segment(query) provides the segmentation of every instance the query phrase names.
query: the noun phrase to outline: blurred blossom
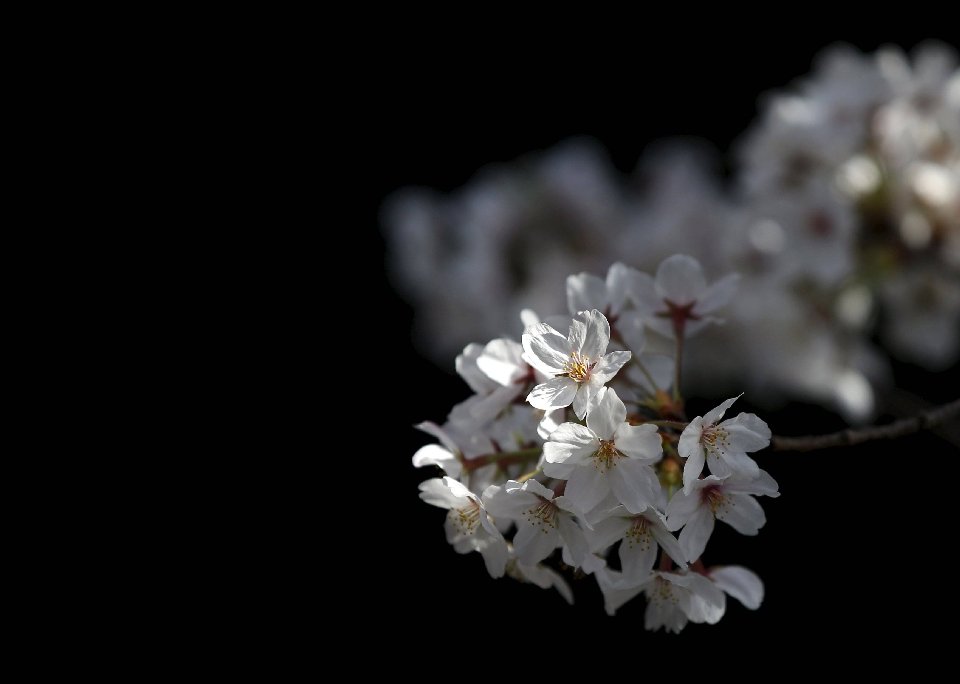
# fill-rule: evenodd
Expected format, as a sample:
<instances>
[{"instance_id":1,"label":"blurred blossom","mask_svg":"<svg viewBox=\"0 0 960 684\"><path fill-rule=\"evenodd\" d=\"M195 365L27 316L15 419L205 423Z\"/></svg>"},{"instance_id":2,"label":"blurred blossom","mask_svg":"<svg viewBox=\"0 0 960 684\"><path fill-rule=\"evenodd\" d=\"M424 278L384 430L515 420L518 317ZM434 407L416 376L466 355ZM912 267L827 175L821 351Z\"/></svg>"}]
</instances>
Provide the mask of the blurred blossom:
<instances>
[{"instance_id":1,"label":"blurred blossom","mask_svg":"<svg viewBox=\"0 0 960 684\"><path fill-rule=\"evenodd\" d=\"M542 154L482 171L470 184L446 197L427 190L406 190L393 197L383 213L396 285L415 305L420 346L444 364L473 339L486 339L513 329L520 311L528 307L544 318L566 310L562 289L567 273L604 274L613 262L651 272L671 253L689 254L701 262L708 282L733 270L742 276L738 295L725 311L726 324L709 328L687 349L691 389L716 394L738 387L772 402L794 397L828 402L852 420L866 419L875 406L874 393L889 377L885 352L935 370L955 363L960 352L960 70L956 54L944 45L926 44L909 56L894 47L866 55L843 45L823 52L810 75L783 91L764 95L760 115L739 144L733 189L723 188L708 150L690 143L651 145L631 182L619 178L596 143L579 139ZM648 326L647 353L670 352L671 343ZM883 351L870 341L878 325Z\"/></svg>"}]
</instances>

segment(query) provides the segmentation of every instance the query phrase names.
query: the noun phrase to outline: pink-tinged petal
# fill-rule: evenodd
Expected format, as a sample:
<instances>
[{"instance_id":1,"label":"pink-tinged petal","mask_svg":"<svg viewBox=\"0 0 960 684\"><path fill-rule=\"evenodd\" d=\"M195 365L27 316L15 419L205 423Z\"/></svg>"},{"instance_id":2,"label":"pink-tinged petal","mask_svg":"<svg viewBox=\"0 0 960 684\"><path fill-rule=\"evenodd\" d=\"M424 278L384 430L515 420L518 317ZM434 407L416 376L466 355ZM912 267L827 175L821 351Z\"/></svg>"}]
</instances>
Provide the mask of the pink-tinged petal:
<instances>
[{"instance_id":1,"label":"pink-tinged petal","mask_svg":"<svg viewBox=\"0 0 960 684\"><path fill-rule=\"evenodd\" d=\"M705 289L697 299L697 303L693 310L699 315L705 315L724 307L732 300L737 291L741 278L739 274L733 273L722 278Z\"/></svg>"},{"instance_id":2,"label":"pink-tinged petal","mask_svg":"<svg viewBox=\"0 0 960 684\"><path fill-rule=\"evenodd\" d=\"M535 386L527 397L527 401L535 408L547 410L569 406L575 399L579 384L567 377L556 377L542 384Z\"/></svg>"},{"instance_id":3,"label":"pink-tinged petal","mask_svg":"<svg viewBox=\"0 0 960 684\"><path fill-rule=\"evenodd\" d=\"M573 465L578 465L588 459L596 452L600 445L596 435L589 428L576 423L568 423L561 424L551 435L549 440L544 445L545 460L550 463L563 463Z\"/></svg>"},{"instance_id":4,"label":"pink-tinged petal","mask_svg":"<svg viewBox=\"0 0 960 684\"><path fill-rule=\"evenodd\" d=\"M592 464L588 464L576 468L570 475L563 495L578 509L586 513L592 510L610 493L610 485L606 475Z\"/></svg>"},{"instance_id":5,"label":"pink-tinged petal","mask_svg":"<svg viewBox=\"0 0 960 684\"><path fill-rule=\"evenodd\" d=\"M609 304L607 294L607 284L597 276L586 273L568 276L566 283L566 288L568 307L571 315L575 315L581 311L594 309L605 310Z\"/></svg>"},{"instance_id":6,"label":"pink-tinged petal","mask_svg":"<svg viewBox=\"0 0 960 684\"><path fill-rule=\"evenodd\" d=\"M506 386L511 385L525 376L527 372L526 364L522 359L523 347L511 339L494 339L486 345L476 360L477 367L489 378L500 385Z\"/></svg>"},{"instance_id":7,"label":"pink-tinged petal","mask_svg":"<svg viewBox=\"0 0 960 684\"><path fill-rule=\"evenodd\" d=\"M610 328L608 320L600 311L594 309L580 312L576 317L584 323L584 336L578 348L571 336L570 342L574 351L579 351L583 356L595 361L605 354L610 338ZM574 328L571 327L571 335Z\"/></svg>"},{"instance_id":8,"label":"pink-tinged petal","mask_svg":"<svg viewBox=\"0 0 960 684\"><path fill-rule=\"evenodd\" d=\"M679 538L679 544L689 562L694 562L702 555L715 526L714 516L708 508L700 507L688 521L681 532Z\"/></svg>"},{"instance_id":9,"label":"pink-tinged petal","mask_svg":"<svg viewBox=\"0 0 960 684\"><path fill-rule=\"evenodd\" d=\"M522 334L523 358L529 364L547 375L553 376L565 372L564 367L570 357L571 349L567 338L548 325L541 323L534 327L531 332Z\"/></svg>"},{"instance_id":10,"label":"pink-tinged petal","mask_svg":"<svg viewBox=\"0 0 960 684\"><path fill-rule=\"evenodd\" d=\"M557 528L544 524L534 525L524 521L518 522L518 530L513 540L513 545L518 559L523 563L529 565L534 565L545 559L561 543Z\"/></svg>"},{"instance_id":11,"label":"pink-tinged petal","mask_svg":"<svg viewBox=\"0 0 960 684\"><path fill-rule=\"evenodd\" d=\"M615 434L614 439L617 449L629 457L651 463L658 461L662 456L662 442L656 426L648 424L632 426L622 421Z\"/></svg>"},{"instance_id":12,"label":"pink-tinged petal","mask_svg":"<svg viewBox=\"0 0 960 684\"><path fill-rule=\"evenodd\" d=\"M587 415L586 421L587 425L600 439L609 441L613 438L617 430L626 420L626 407L613 388L602 388L596 408Z\"/></svg>"},{"instance_id":13,"label":"pink-tinged petal","mask_svg":"<svg viewBox=\"0 0 960 684\"><path fill-rule=\"evenodd\" d=\"M709 569L709 576L720 589L739 601L750 610L757 610L762 602L764 595L764 586L758 575L743 566L722 566Z\"/></svg>"},{"instance_id":14,"label":"pink-tinged petal","mask_svg":"<svg viewBox=\"0 0 960 684\"><path fill-rule=\"evenodd\" d=\"M653 318L659 312L665 309L664 303L656 289L654 280L651 276L645 273L634 271L631 275L628 286L628 299L632 300L641 316L645 319Z\"/></svg>"},{"instance_id":15,"label":"pink-tinged petal","mask_svg":"<svg viewBox=\"0 0 960 684\"><path fill-rule=\"evenodd\" d=\"M660 495L660 484L652 468L637 460L631 459L621 459L607 473L613 491L619 501L632 513L638 514L643 512L649 507L655 507Z\"/></svg>"},{"instance_id":16,"label":"pink-tinged petal","mask_svg":"<svg viewBox=\"0 0 960 684\"><path fill-rule=\"evenodd\" d=\"M703 417L702 422L704 426L711 426L716 424L723 416L726 411L732 406L734 402L742 396L742 393L736 397L726 400L718 406L706 413Z\"/></svg>"},{"instance_id":17,"label":"pink-tinged petal","mask_svg":"<svg viewBox=\"0 0 960 684\"><path fill-rule=\"evenodd\" d=\"M602 385L610 381L631 358L632 356L631 352L625 351L615 351L604 355L596 365L591 372L591 384L597 384Z\"/></svg>"},{"instance_id":18,"label":"pink-tinged petal","mask_svg":"<svg viewBox=\"0 0 960 684\"><path fill-rule=\"evenodd\" d=\"M448 509L462 506L466 503L462 498L458 496L448 487L444 484L444 480L438 478L434 478L419 484L420 498L427 503L438 507Z\"/></svg>"},{"instance_id":19,"label":"pink-tinged petal","mask_svg":"<svg viewBox=\"0 0 960 684\"><path fill-rule=\"evenodd\" d=\"M645 347L646 339L644 325L640 316L637 312L632 311L621 313L615 324L616 331L622 341L635 355L639 355Z\"/></svg>"},{"instance_id":20,"label":"pink-tinged petal","mask_svg":"<svg viewBox=\"0 0 960 684\"><path fill-rule=\"evenodd\" d=\"M656 560L658 545L650 530L641 535L632 535L624 539L620 546L619 553L624 580L630 583L641 584L649 578Z\"/></svg>"},{"instance_id":21,"label":"pink-tinged petal","mask_svg":"<svg viewBox=\"0 0 960 684\"><path fill-rule=\"evenodd\" d=\"M699 489L697 488L688 494L682 491L676 492L670 500L666 508L667 528L674 531L678 530L687 523L700 507L700 498Z\"/></svg>"},{"instance_id":22,"label":"pink-tinged petal","mask_svg":"<svg viewBox=\"0 0 960 684\"><path fill-rule=\"evenodd\" d=\"M413 457L413 463L414 467L422 467L430 465L435 465L441 467L448 476L455 477L459 477L461 473L462 467L456 456L447 449L435 444L430 444L422 447L417 451Z\"/></svg>"},{"instance_id":23,"label":"pink-tinged petal","mask_svg":"<svg viewBox=\"0 0 960 684\"><path fill-rule=\"evenodd\" d=\"M701 442L703 422L703 418L698 416L693 419L682 432L678 442L678 453L681 457L689 459L699 451L702 458L703 449Z\"/></svg>"},{"instance_id":24,"label":"pink-tinged petal","mask_svg":"<svg viewBox=\"0 0 960 684\"><path fill-rule=\"evenodd\" d=\"M658 268L655 283L657 292L663 299L667 299L678 305L684 305L696 301L704 292L706 288L706 280L701 266L698 261L686 255L676 254L662 261Z\"/></svg>"},{"instance_id":25,"label":"pink-tinged petal","mask_svg":"<svg viewBox=\"0 0 960 684\"><path fill-rule=\"evenodd\" d=\"M724 493L725 502L717 509L716 517L730 525L741 534L754 537L764 525L766 521L765 514L761 506L752 496L741 494Z\"/></svg>"}]
</instances>

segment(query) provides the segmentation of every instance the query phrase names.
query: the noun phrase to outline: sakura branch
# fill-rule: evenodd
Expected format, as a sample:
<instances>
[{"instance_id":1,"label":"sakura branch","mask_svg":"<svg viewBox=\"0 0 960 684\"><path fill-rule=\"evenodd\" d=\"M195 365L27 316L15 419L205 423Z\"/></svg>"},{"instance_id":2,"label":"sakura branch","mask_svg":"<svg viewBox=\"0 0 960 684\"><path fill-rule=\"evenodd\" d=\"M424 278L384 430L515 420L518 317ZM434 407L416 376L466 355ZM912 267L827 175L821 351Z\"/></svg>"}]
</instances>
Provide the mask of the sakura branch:
<instances>
[{"instance_id":1,"label":"sakura branch","mask_svg":"<svg viewBox=\"0 0 960 684\"><path fill-rule=\"evenodd\" d=\"M754 610L763 600L763 583L752 571L736 565L706 566L704 558L716 519L747 535L756 535L767 521L756 496L778 497L778 485L746 454L768 447L771 433L764 420L748 412L724 419L736 397L691 420L686 417L679 371L686 339L719 320L715 315L734 295L738 277L732 274L708 286L701 265L689 256L675 255L661 263L654 278L619 263L612 266L605 279L583 273L567 278L568 315L544 318L525 310L520 341L504 338L465 347L455 366L475 394L452 409L445 424L422 423L419 427L440 442L422 447L413 458L414 466L438 466L445 475L421 484L421 499L446 511L446 538L458 553L479 552L491 577L505 576L557 591L570 603L574 597L561 571L569 568L596 579L603 593L608 614L642 593L647 599L645 627L678 632L689 622L717 622L725 612L728 594Z\"/></svg>"}]
</instances>

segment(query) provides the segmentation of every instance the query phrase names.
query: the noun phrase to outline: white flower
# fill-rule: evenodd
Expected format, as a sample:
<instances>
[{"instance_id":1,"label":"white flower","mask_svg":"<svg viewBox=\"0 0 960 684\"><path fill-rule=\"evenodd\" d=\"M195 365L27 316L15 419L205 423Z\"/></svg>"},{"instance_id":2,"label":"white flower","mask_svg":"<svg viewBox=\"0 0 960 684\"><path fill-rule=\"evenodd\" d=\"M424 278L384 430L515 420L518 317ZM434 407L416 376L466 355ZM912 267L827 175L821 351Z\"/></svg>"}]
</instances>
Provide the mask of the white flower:
<instances>
[{"instance_id":1,"label":"white flower","mask_svg":"<svg viewBox=\"0 0 960 684\"><path fill-rule=\"evenodd\" d=\"M690 336L713 322L721 320L709 315L725 305L734 297L739 281L739 274L731 274L708 286L700 262L689 256L677 254L666 259L659 265L655 280L646 274L638 273L634 280L631 294L644 321L648 326L667 337Z\"/></svg>"},{"instance_id":2,"label":"white flower","mask_svg":"<svg viewBox=\"0 0 960 684\"><path fill-rule=\"evenodd\" d=\"M684 571L679 573L655 571L647 582L638 586L629 586L617 571L606 570L597 573L598 582L603 593L606 612L610 615L615 614L616 610L642 592L646 595L645 629L656 630L662 627L669 632L679 633L689 622L714 624L722 618L726 607L726 600L722 591L712 582L701 574Z\"/></svg>"},{"instance_id":3,"label":"white flower","mask_svg":"<svg viewBox=\"0 0 960 684\"><path fill-rule=\"evenodd\" d=\"M677 540L666 528L664 515L652 508L639 515L632 514L624 506L619 506L608 512L609 517L594 523L593 529L585 532L592 552L602 551L620 540L619 553L622 570L622 579L625 584L638 585L644 582L650 574L656 561L658 546L664 550L680 567L686 568L686 557Z\"/></svg>"},{"instance_id":4,"label":"white flower","mask_svg":"<svg viewBox=\"0 0 960 684\"><path fill-rule=\"evenodd\" d=\"M692 562L701 556L713 531L715 518L724 521L743 535L754 536L767 521L762 508L752 495L779 496L776 482L762 469L757 478L748 480L733 477L725 479L713 476L694 481L690 489L677 492L667 505L667 527L672 530L683 529L679 537L679 543L688 561Z\"/></svg>"},{"instance_id":5,"label":"white flower","mask_svg":"<svg viewBox=\"0 0 960 684\"><path fill-rule=\"evenodd\" d=\"M489 573L494 579L503 576L507 560L507 551L506 542L488 515L481 499L471 492L463 485L449 477L429 479L420 485L420 498L429 504L449 510L445 524L447 540L458 553L468 553L473 550L480 551Z\"/></svg>"},{"instance_id":6,"label":"white flower","mask_svg":"<svg viewBox=\"0 0 960 684\"><path fill-rule=\"evenodd\" d=\"M716 566L708 569L708 577L722 590L742 603L747 609L756 610L761 605L764 595L764 587L760 578L752 571L742 566Z\"/></svg>"},{"instance_id":7,"label":"white flower","mask_svg":"<svg viewBox=\"0 0 960 684\"><path fill-rule=\"evenodd\" d=\"M462 471L461 460L462 455L459 448L445 431L434 423L427 421L419 424L415 427L438 438L442 444L429 444L422 447L414 454L412 461L414 467L422 467L430 465L435 465L443 469L446 474L454 478L459 478Z\"/></svg>"},{"instance_id":8,"label":"white flower","mask_svg":"<svg viewBox=\"0 0 960 684\"><path fill-rule=\"evenodd\" d=\"M566 338L549 325L542 322L522 335L524 358L532 367L553 378L533 388L526 400L536 408L547 410L573 405L574 413L581 419L594 408L599 397L599 391L630 359L632 353L624 351L605 354L610 338L610 328L607 320L598 310L582 311L572 321Z\"/></svg>"},{"instance_id":9,"label":"white flower","mask_svg":"<svg viewBox=\"0 0 960 684\"><path fill-rule=\"evenodd\" d=\"M662 457L662 444L655 425L632 426L626 422L626 408L613 389L604 387L597 407L586 416L586 427L575 423L564 423L551 433L550 438L544 445L544 472L547 476L568 480L564 494L577 508L586 512L591 510L612 492L631 513L641 513L659 502L661 489L657 477L650 465Z\"/></svg>"},{"instance_id":10,"label":"white flower","mask_svg":"<svg viewBox=\"0 0 960 684\"><path fill-rule=\"evenodd\" d=\"M681 433L677 449L680 456L686 458L683 475L684 492L688 493L701 473L706 459L712 473L724 477L737 472L751 479L757 477L759 472L757 463L745 453L766 448L770 443L771 431L765 422L754 414L742 413L735 418L716 423L739 396L727 400L703 416L694 418Z\"/></svg>"},{"instance_id":11,"label":"white flower","mask_svg":"<svg viewBox=\"0 0 960 684\"><path fill-rule=\"evenodd\" d=\"M645 339L642 320L637 312L632 310L625 310L628 300L627 294L634 280L641 275L638 271L618 262L610 267L605 281L595 275L584 273L568 276L566 284L567 297L569 312L573 315L580 311L597 309L602 312L609 321L614 338L618 339L635 354L639 354L645 346Z\"/></svg>"},{"instance_id":12,"label":"white flower","mask_svg":"<svg viewBox=\"0 0 960 684\"><path fill-rule=\"evenodd\" d=\"M531 479L523 483L511 480L503 486L490 486L483 492L483 500L486 507L497 518L506 518L516 521L518 529L512 541L518 561L528 566L535 565L546 558L559 546L564 545L564 561L573 566L580 566L588 554L588 545L581 529L574 520L574 516L581 514L565 496L556 496L554 491Z\"/></svg>"}]
</instances>

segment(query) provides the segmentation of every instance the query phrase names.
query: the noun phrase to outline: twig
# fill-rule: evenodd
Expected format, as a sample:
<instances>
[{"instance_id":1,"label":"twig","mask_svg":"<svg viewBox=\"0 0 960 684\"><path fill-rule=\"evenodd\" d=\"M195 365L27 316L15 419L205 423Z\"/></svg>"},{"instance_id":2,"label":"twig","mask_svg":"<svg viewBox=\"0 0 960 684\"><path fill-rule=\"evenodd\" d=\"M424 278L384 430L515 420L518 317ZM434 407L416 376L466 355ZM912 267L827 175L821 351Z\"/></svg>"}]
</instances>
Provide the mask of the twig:
<instances>
[{"instance_id":1,"label":"twig","mask_svg":"<svg viewBox=\"0 0 960 684\"><path fill-rule=\"evenodd\" d=\"M960 398L953 401L910 418L902 419L886 425L855 429L848 429L823 435L796 437L773 437L772 448L776 451L809 451L828 448L853 445L874 440L895 438L932 428L960 415Z\"/></svg>"}]
</instances>

